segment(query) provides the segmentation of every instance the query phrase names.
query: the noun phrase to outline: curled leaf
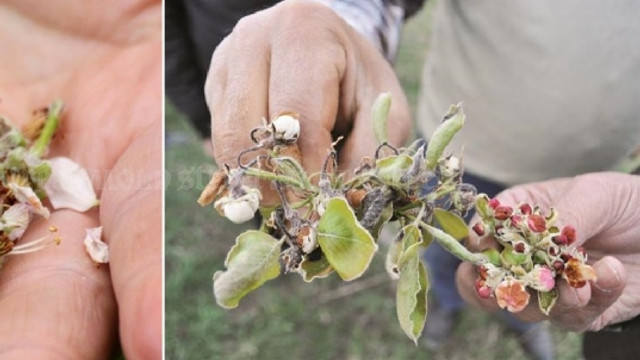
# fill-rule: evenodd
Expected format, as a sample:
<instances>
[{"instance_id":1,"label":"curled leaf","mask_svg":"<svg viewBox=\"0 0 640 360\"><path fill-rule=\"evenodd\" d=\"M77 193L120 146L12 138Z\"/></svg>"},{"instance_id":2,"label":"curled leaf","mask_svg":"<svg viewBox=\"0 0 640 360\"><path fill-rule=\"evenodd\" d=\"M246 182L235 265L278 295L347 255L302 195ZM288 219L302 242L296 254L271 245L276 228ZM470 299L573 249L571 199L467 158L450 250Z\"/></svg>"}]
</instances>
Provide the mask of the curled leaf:
<instances>
[{"instance_id":1,"label":"curled leaf","mask_svg":"<svg viewBox=\"0 0 640 360\"><path fill-rule=\"evenodd\" d=\"M305 282L310 282L317 278L324 278L330 275L333 271L331 265L323 255L320 259L314 261L310 260L307 255L302 261L297 271L301 275Z\"/></svg>"},{"instance_id":2,"label":"curled leaf","mask_svg":"<svg viewBox=\"0 0 640 360\"><path fill-rule=\"evenodd\" d=\"M431 170L435 169L442 154L455 135L462 127L464 123L465 117L461 104L451 105L441 124L435 130L428 144L426 155L427 168Z\"/></svg>"},{"instance_id":3,"label":"curled leaf","mask_svg":"<svg viewBox=\"0 0 640 360\"><path fill-rule=\"evenodd\" d=\"M99 204L98 200L88 173L84 168L70 159L65 157L58 157L47 160L51 166L51 175L44 186L47 195L54 209L66 208L81 212L84 212Z\"/></svg>"},{"instance_id":4,"label":"curled leaf","mask_svg":"<svg viewBox=\"0 0 640 360\"><path fill-rule=\"evenodd\" d=\"M276 240L268 234L253 230L249 230L238 236L235 244L228 253L225 263L227 270L216 272L213 277L213 290L217 303L224 308L235 308L243 297L269 280L276 278L280 273L280 266L279 262L280 250L283 240Z\"/></svg>"},{"instance_id":5,"label":"curled leaf","mask_svg":"<svg viewBox=\"0 0 640 360\"><path fill-rule=\"evenodd\" d=\"M408 248L403 254L403 259L405 259L400 268L400 276L397 287L396 298L397 316L402 329L409 338L416 342L423 330L427 314L427 303L426 298L428 287L428 280L425 268L420 260L419 253L420 243L415 243Z\"/></svg>"},{"instance_id":6,"label":"curled leaf","mask_svg":"<svg viewBox=\"0 0 640 360\"><path fill-rule=\"evenodd\" d=\"M328 261L343 280L348 281L359 277L366 271L378 247L373 238L366 229L359 224L353 211L345 199L336 197L329 200L317 226L317 241Z\"/></svg>"},{"instance_id":7,"label":"curled leaf","mask_svg":"<svg viewBox=\"0 0 640 360\"><path fill-rule=\"evenodd\" d=\"M377 177L385 183L390 184L398 185L402 177L411 167L413 163L412 157L406 154L401 154L399 155L386 157L376 161Z\"/></svg>"},{"instance_id":8,"label":"curled leaf","mask_svg":"<svg viewBox=\"0 0 640 360\"><path fill-rule=\"evenodd\" d=\"M374 103L372 108L372 112L373 128L375 137L379 144L388 142L388 131L387 127L388 117L390 109L391 103L391 95L388 93L381 93L376 99Z\"/></svg>"}]
</instances>

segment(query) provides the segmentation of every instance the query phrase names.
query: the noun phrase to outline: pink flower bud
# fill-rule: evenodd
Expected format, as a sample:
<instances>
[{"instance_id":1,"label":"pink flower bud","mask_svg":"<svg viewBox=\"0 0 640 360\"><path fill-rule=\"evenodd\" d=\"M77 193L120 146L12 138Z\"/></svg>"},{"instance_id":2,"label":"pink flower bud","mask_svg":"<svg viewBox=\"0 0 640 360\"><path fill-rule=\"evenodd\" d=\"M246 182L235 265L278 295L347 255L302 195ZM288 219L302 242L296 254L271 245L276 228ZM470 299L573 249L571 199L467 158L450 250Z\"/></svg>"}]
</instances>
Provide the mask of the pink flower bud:
<instances>
[{"instance_id":1,"label":"pink flower bud","mask_svg":"<svg viewBox=\"0 0 640 360\"><path fill-rule=\"evenodd\" d=\"M494 218L497 220L505 220L509 218L512 214L513 213L513 209L511 207L507 206L499 206L494 209Z\"/></svg>"},{"instance_id":2,"label":"pink flower bud","mask_svg":"<svg viewBox=\"0 0 640 360\"><path fill-rule=\"evenodd\" d=\"M512 226L520 228L518 227L520 227L522 223L523 217L519 215L513 215L510 217Z\"/></svg>"},{"instance_id":3,"label":"pink flower bud","mask_svg":"<svg viewBox=\"0 0 640 360\"><path fill-rule=\"evenodd\" d=\"M565 264L562 260L555 260L552 265L554 269L555 269L557 273L561 273L563 271Z\"/></svg>"},{"instance_id":4,"label":"pink flower bud","mask_svg":"<svg viewBox=\"0 0 640 360\"><path fill-rule=\"evenodd\" d=\"M479 236L483 236L485 232L485 230L483 225L481 222L477 222L472 228L475 233Z\"/></svg>"},{"instance_id":5,"label":"pink flower bud","mask_svg":"<svg viewBox=\"0 0 640 360\"><path fill-rule=\"evenodd\" d=\"M496 198L492 198L494 199L489 200L488 205L490 208L495 209L500 205L500 201Z\"/></svg>"},{"instance_id":6,"label":"pink flower bud","mask_svg":"<svg viewBox=\"0 0 640 360\"><path fill-rule=\"evenodd\" d=\"M475 286L478 296L484 299L488 298L491 296L492 290L490 287L486 286L486 284L485 280L479 279L480 278L476 279Z\"/></svg>"},{"instance_id":7,"label":"pink flower bud","mask_svg":"<svg viewBox=\"0 0 640 360\"><path fill-rule=\"evenodd\" d=\"M570 245L575 242L576 238L576 230L573 226L569 225L566 226L562 228L561 235L564 236L567 240L567 244Z\"/></svg>"},{"instance_id":8,"label":"pink flower bud","mask_svg":"<svg viewBox=\"0 0 640 360\"><path fill-rule=\"evenodd\" d=\"M528 275L529 285L536 290L544 292L547 292L551 290L555 287L555 281L553 272L549 268L545 266L535 267Z\"/></svg>"},{"instance_id":9,"label":"pink flower bud","mask_svg":"<svg viewBox=\"0 0 640 360\"><path fill-rule=\"evenodd\" d=\"M553 244L554 243L560 246L568 245L569 243L569 242L568 238L564 235L561 235L563 234L552 237Z\"/></svg>"},{"instance_id":10,"label":"pink flower bud","mask_svg":"<svg viewBox=\"0 0 640 360\"><path fill-rule=\"evenodd\" d=\"M540 215L536 214L531 214L528 218L528 226L531 231L536 233L540 233L546 230L546 221L544 217Z\"/></svg>"},{"instance_id":11,"label":"pink flower bud","mask_svg":"<svg viewBox=\"0 0 640 360\"><path fill-rule=\"evenodd\" d=\"M511 312L520 312L527 306L530 298L530 294L526 290L524 285L516 279L510 277L500 283L495 290L495 294L499 308L506 308Z\"/></svg>"},{"instance_id":12,"label":"pink flower bud","mask_svg":"<svg viewBox=\"0 0 640 360\"><path fill-rule=\"evenodd\" d=\"M532 214L532 206L526 203L522 203L519 208L522 215L528 215Z\"/></svg>"}]
</instances>

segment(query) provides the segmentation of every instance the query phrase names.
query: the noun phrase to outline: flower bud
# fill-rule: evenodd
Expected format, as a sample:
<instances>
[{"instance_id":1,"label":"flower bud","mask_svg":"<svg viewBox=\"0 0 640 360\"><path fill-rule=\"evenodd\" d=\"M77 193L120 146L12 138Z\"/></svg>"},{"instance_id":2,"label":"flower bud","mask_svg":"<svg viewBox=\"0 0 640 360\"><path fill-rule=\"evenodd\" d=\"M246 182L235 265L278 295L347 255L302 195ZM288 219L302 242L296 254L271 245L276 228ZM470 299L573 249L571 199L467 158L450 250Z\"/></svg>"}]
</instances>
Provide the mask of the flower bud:
<instances>
[{"instance_id":1,"label":"flower bud","mask_svg":"<svg viewBox=\"0 0 640 360\"><path fill-rule=\"evenodd\" d=\"M553 272L548 267L544 266L537 266L527 274L526 277L529 282L529 286L538 291L547 292L551 290L555 287L555 281Z\"/></svg>"},{"instance_id":2,"label":"flower bud","mask_svg":"<svg viewBox=\"0 0 640 360\"><path fill-rule=\"evenodd\" d=\"M562 246L570 244L568 238L564 235L560 234L562 235L557 235L552 237L552 241L557 245Z\"/></svg>"},{"instance_id":3,"label":"flower bud","mask_svg":"<svg viewBox=\"0 0 640 360\"><path fill-rule=\"evenodd\" d=\"M481 222L477 222L472 228L475 233L479 236L483 236L485 232L485 230L483 225Z\"/></svg>"},{"instance_id":4,"label":"flower bud","mask_svg":"<svg viewBox=\"0 0 640 360\"><path fill-rule=\"evenodd\" d=\"M507 206L497 206L494 210L494 218L497 220L505 220L509 218L512 214L513 213L513 209L511 207Z\"/></svg>"},{"instance_id":5,"label":"flower bud","mask_svg":"<svg viewBox=\"0 0 640 360\"><path fill-rule=\"evenodd\" d=\"M493 198L489 200L488 205L489 207L493 209L497 208L500 204L500 202L497 198Z\"/></svg>"},{"instance_id":6,"label":"flower bud","mask_svg":"<svg viewBox=\"0 0 640 360\"><path fill-rule=\"evenodd\" d=\"M491 296L492 290L490 287L486 286L486 282L479 278L477 280L476 278L475 286L478 296L484 299L488 298Z\"/></svg>"},{"instance_id":7,"label":"flower bud","mask_svg":"<svg viewBox=\"0 0 640 360\"><path fill-rule=\"evenodd\" d=\"M279 116L273 120L271 124L274 136L276 140L286 142L293 142L297 140L299 136L300 130L300 125L299 121L295 115L291 113L287 113Z\"/></svg>"},{"instance_id":8,"label":"flower bud","mask_svg":"<svg viewBox=\"0 0 640 360\"><path fill-rule=\"evenodd\" d=\"M567 261L565 265L564 270L562 273L562 277L566 279L570 287L580 288L586 285L586 281L596 279L596 273L594 269L590 266L581 262L580 260L574 258Z\"/></svg>"},{"instance_id":9,"label":"flower bud","mask_svg":"<svg viewBox=\"0 0 640 360\"><path fill-rule=\"evenodd\" d=\"M524 215L528 215L532 214L532 209L531 205L527 203L524 203L519 206L520 213Z\"/></svg>"},{"instance_id":10,"label":"flower bud","mask_svg":"<svg viewBox=\"0 0 640 360\"><path fill-rule=\"evenodd\" d=\"M245 192L245 194L237 198L233 198L232 196L224 196L214 203L215 208L224 216L234 223L242 223L252 219L259 206L261 195L259 190L250 188L243 186L242 188Z\"/></svg>"},{"instance_id":11,"label":"flower bud","mask_svg":"<svg viewBox=\"0 0 640 360\"><path fill-rule=\"evenodd\" d=\"M531 214L533 215L529 215L527 223L529 228L532 232L539 233L544 232L546 229L546 221L544 217L540 215L536 214Z\"/></svg>"},{"instance_id":12,"label":"flower bud","mask_svg":"<svg viewBox=\"0 0 640 360\"><path fill-rule=\"evenodd\" d=\"M563 236L567 239L567 244L570 245L575 242L576 238L576 230L573 226L569 225L563 227L561 234Z\"/></svg>"}]
</instances>

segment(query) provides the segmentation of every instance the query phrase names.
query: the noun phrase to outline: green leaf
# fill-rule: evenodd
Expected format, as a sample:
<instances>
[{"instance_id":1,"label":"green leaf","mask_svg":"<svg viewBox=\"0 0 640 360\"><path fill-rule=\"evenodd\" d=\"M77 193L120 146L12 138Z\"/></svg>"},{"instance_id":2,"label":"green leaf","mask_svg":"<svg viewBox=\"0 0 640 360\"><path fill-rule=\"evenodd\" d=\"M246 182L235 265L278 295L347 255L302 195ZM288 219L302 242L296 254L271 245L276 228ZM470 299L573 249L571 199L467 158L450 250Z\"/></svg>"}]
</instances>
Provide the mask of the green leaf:
<instances>
[{"instance_id":1,"label":"green leaf","mask_svg":"<svg viewBox=\"0 0 640 360\"><path fill-rule=\"evenodd\" d=\"M386 267L387 271L392 277L397 278L400 270L404 265L411 258L412 254L407 252L408 249L417 244L422 244L422 234L419 228L416 225L412 224L404 227L400 233L401 237L394 240L390 246L386 261Z\"/></svg>"},{"instance_id":2,"label":"green leaf","mask_svg":"<svg viewBox=\"0 0 640 360\"><path fill-rule=\"evenodd\" d=\"M487 249L482 252L486 257L491 264L498 266L502 265L501 264L500 252L499 252L494 248L490 248L488 249Z\"/></svg>"},{"instance_id":3,"label":"green leaf","mask_svg":"<svg viewBox=\"0 0 640 360\"><path fill-rule=\"evenodd\" d=\"M512 265L519 265L525 263L527 259L527 254L523 253L519 253L513 250L512 246L506 246L501 253L501 258L502 262Z\"/></svg>"},{"instance_id":4,"label":"green leaf","mask_svg":"<svg viewBox=\"0 0 640 360\"><path fill-rule=\"evenodd\" d=\"M375 137L379 144L388 142L388 130L387 126L388 118L389 113L391 104L391 95L388 93L381 93L377 98L374 103L372 107L372 112L373 128Z\"/></svg>"},{"instance_id":5,"label":"green leaf","mask_svg":"<svg viewBox=\"0 0 640 360\"><path fill-rule=\"evenodd\" d=\"M483 220L488 219L492 219L492 212L489 208L488 203L490 199L489 198L486 194L482 193L476 196L476 203L475 205L476 211L480 216Z\"/></svg>"},{"instance_id":6,"label":"green leaf","mask_svg":"<svg viewBox=\"0 0 640 360\"><path fill-rule=\"evenodd\" d=\"M376 176L382 181L388 184L399 184L401 178L409 169L413 163L412 157L404 153L399 155L386 157L376 161Z\"/></svg>"},{"instance_id":7,"label":"green leaf","mask_svg":"<svg viewBox=\"0 0 640 360\"><path fill-rule=\"evenodd\" d=\"M214 294L219 305L225 308L235 308L243 297L269 280L276 278L280 273L280 266L279 261L280 251L283 240L278 241L266 233L250 230L239 235L236 240L236 244L230 250L225 261L226 271L219 271L214 274L213 281Z\"/></svg>"},{"instance_id":8,"label":"green leaf","mask_svg":"<svg viewBox=\"0 0 640 360\"><path fill-rule=\"evenodd\" d=\"M548 292L542 292L538 291L537 296L538 294L538 302L541 312L548 316L550 312L555 304L559 294L557 289L554 288Z\"/></svg>"},{"instance_id":9,"label":"green leaf","mask_svg":"<svg viewBox=\"0 0 640 360\"><path fill-rule=\"evenodd\" d=\"M467 225L463 219L459 216L453 213L439 208L434 208L434 214L435 218L440 225L441 229L450 235L454 238L458 240L462 240L468 236L468 229Z\"/></svg>"},{"instance_id":10,"label":"green leaf","mask_svg":"<svg viewBox=\"0 0 640 360\"><path fill-rule=\"evenodd\" d=\"M421 246L424 248L426 248L432 243L434 238L432 234L427 230L423 228L421 228L422 242Z\"/></svg>"},{"instance_id":11,"label":"green leaf","mask_svg":"<svg viewBox=\"0 0 640 360\"><path fill-rule=\"evenodd\" d=\"M378 247L373 238L366 229L359 224L353 211L345 199L336 197L331 199L327 203L325 210L318 223L317 230L317 241L328 261L343 280L348 281L359 277L366 271Z\"/></svg>"},{"instance_id":12,"label":"green leaf","mask_svg":"<svg viewBox=\"0 0 640 360\"><path fill-rule=\"evenodd\" d=\"M330 275L333 271L333 269L328 261L324 255L320 259L313 261L308 260L308 256L301 261L298 271L303 278L305 282L310 282L317 278L324 278Z\"/></svg>"},{"instance_id":13,"label":"green leaf","mask_svg":"<svg viewBox=\"0 0 640 360\"><path fill-rule=\"evenodd\" d=\"M402 231L403 231L403 236L402 240L403 246L403 251L406 252L410 247L414 245L422 242L422 235L418 227L418 226L411 224L404 227Z\"/></svg>"},{"instance_id":14,"label":"green leaf","mask_svg":"<svg viewBox=\"0 0 640 360\"><path fill-rule=\"evenodd\" d=\"M426 156L427 169L434 170L445 149L453 138L456 133L461 129L464 123L465 117L461 104L451 105L447 113L444 117L443 121L434 132L428 144Z\"/></svg>"},{"instance_id":15,"label":"green leaf","mask_svg":"<svg viewBox=\"0 0 640 360\"><path fill-rule=\"evenodd\" d=\"M403 258L408 260L400 267L400 277L398 283L396 295L396 304L398 320L405 334L417 344L417 340L420 336L425 324L427 312L427 301L428 280L425 268L420 260L419 253L420 244L416 243L408 248L403 254Z\"/></svg>"}]
</instances>

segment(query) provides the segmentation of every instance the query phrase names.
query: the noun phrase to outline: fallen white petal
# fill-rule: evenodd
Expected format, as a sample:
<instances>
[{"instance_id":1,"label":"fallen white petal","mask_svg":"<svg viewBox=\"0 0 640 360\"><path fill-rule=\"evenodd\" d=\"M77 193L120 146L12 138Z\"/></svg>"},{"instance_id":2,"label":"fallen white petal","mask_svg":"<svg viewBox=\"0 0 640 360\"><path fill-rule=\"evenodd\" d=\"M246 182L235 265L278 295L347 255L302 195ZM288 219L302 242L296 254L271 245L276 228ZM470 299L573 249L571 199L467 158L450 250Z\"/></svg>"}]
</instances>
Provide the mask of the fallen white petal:
<instances>
[{"instance_id":1,"label":"fallen white petal","mask_svg":"<svg viewBox=\"0 0 640 360\"><path fill-rule=\"evenodd\" d=\"M22 203L18 203L13 205L2 214L3 229L10 229L8 236L10 240L14 241L22 237L30 221L30 206Z\"/></svg>"},{"instance_id":2,"label":"fallen white petal","mask_svg":"<svg viewBox=\"0 0 640 360\"><path fill-rule=\"evenodd\" d=\"M51 175L44 188L54 209L67 208L81 212L84 212L99 204L89 176L85 169L70 159L65 157L51 158L48 161L52 169Z\"/></svg>"},{"instance_id":3,"label":"fallen white petal","mask_svg":"<svg viewBox=\"0 0 640 360\"><path fill-rule=\"evenodd\" d=\"M84 240L84 243L86 250L93 261L97 263L109 263L109 248L107 244L102 241L101 242L102 226L94 228L86 229L86 236Z\"/></svg>"}]
</instances>

